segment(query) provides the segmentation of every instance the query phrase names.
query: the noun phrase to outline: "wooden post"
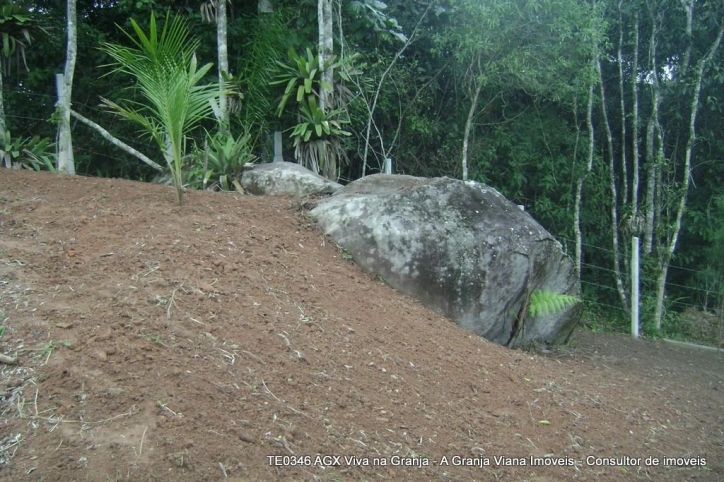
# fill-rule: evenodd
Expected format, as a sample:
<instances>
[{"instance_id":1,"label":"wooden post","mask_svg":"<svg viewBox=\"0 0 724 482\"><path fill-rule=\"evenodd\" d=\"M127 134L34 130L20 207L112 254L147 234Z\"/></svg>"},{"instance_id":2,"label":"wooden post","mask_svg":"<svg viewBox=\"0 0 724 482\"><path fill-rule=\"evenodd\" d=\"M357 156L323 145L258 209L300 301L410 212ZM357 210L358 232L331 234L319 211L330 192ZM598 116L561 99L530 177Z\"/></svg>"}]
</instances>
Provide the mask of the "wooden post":
<instances>
[{"instance_id":1,"label":"wooden post","mask_svg":"<svg viewBox=\"0 0 724 482\"><path fill-rule=\"evenodd\" d=\"M637 338L639 337L639 250L640 252L639 238L635 236L632 238L631 261L631 331L632 337Z\"/></svg>"},{"instance_id":2,"label":"wooden post","mask_svg":"<svg viewBox=\"0 0 724 482\"><path fill-rule=\"evenodd\" d=\"M284 162L282 151L282 133L279 131L274 131L274 155L273 162Z\"/></svg>"}]
</instances>

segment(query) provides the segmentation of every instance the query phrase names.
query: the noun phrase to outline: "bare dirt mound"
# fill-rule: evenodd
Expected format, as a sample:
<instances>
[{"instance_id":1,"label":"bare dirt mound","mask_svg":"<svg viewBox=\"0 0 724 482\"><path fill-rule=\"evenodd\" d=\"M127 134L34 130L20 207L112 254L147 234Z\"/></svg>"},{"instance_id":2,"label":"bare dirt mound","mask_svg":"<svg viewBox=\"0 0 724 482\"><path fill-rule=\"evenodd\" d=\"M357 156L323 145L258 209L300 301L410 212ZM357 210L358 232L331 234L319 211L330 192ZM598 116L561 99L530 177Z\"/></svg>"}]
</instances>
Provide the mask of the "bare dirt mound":
<instances>
[{"instance_id":1,"label":"bare dirt mound","mask_svg":"<svg viewBox=\"0 0 724 482\"><path fill-rule=\"evenodd\" d=\"M0 172L0 311L6 331L0 340L0 353L18 358L15 364L0 364L0 480L256 481L423 480L455 481L652 480L722 480L724 476L724 361L721 355L580 332L572 346L544 355L507 350L468 333L355 267L286 200L189 191L184 208L175 207L171 188L131 182L4 170Z\"/></svg>"}]
</instances>

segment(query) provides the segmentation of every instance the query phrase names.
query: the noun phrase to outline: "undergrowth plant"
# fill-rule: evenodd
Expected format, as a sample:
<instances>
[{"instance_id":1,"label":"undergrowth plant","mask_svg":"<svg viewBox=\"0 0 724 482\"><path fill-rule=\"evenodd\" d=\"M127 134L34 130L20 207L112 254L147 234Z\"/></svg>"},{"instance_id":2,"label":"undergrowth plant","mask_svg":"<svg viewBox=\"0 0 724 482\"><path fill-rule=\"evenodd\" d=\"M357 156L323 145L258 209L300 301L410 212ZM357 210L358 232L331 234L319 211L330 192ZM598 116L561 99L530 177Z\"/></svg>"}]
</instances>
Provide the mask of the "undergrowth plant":
<instances>
[{"instance_id":1,"label":"undergrowth plant","mask_svg":"<svg viewBox=\"0 0 724 482\"><path fill-rule=\"evenodd\" d=\"M569 307L581 302L580 298L574 296L555 292L547 290L542 290L536 289L531 293L528 308L528 312L531 317L542 316L559 313Z\"/></svg>"},{"instance_id":2,"label":"undergrowth plant","mask_svg":"<svg viewBox=\"0 0 724 482\"><path fill-rule=\"evenodd\" d=\"M213 135L207 133L203 148L197 146L191 159L191 165L187 175L187 181L191 186L202 189L230 191L235 189L241 193L243 190L238 180L245 167L256 160L256 156L252 153L253 145L250 133L236 136L226 130L222 130Z\"/></svg>"},{"instance_id":3,"label":"undergrowth plant","mask_svg":"<svg viewBox=\"0 0 724 482\"><path fill-rule=\"evenodd\" d=\"M48 139L37 136L25 138L12 138L10 132L6 130L4 136L0 136L0 167L20 169L44 170L55 171L55 148L53 143Z\"/></svg>"},{"instance_id":4,"label":"undergrowth plant","mask_svg":"<svg viewBox=\"0 0 724 482\"><path fill-rule=\"evenodd\" d=\"M343 129L342 125L349 122L345 117L346 112L345 105L352 93L344 87L346 71L340 68L345 65L334 56L322 65L319 56L314 54L308 48L304 57L290 49L288 63L277 61L277 72L271 85L285 85L285 89L277 107L276 113L279 118L283 115L289 101L293 99L296 104L295 115L297 122L292 129L291 137L294 139L295 155L299 163L316 173L320 173L329 179L336 181L339 177L339 167L342 162L346 162L347 158L342 139L351 136L351 132ZM330 68L338 76L343 76L336 84L334 95L330 96L330 105L324 110L319 103L320 90L333 88L322 80L322 73Z\"/></svg>"}]
</instances>

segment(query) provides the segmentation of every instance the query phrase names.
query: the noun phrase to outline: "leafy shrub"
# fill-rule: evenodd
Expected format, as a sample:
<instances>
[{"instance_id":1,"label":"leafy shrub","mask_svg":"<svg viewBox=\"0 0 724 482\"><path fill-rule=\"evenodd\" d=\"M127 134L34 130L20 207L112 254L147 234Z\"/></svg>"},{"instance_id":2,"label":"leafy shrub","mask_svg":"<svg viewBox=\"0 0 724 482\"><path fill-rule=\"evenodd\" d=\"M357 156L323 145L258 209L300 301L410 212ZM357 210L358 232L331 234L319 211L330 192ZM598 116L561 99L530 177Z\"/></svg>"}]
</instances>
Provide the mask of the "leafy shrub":
<instances>
[{"instance_id":1,"label":"leafy shrub","mask_svg":"<svg viewBox=\"0 0 724 482\"><path fill-rule=\"evenodd\" d=\"M25 138L13 139L7 130L4 137L0 135L0 166L8 168L55 171L55 146L46 138L41 138L37 136Z\"/></svg>"},{"instance_id":2,"label":"leafy shrub","mask_svg":"<svg viewBox=\"0 0 724 482\"><path fill-rule=\"evenodd\" d=\"M329 179L336 181L339 177L339 165L348 159L341 139L352 135L341 126L349 121L343 118L346 112L346 103L353 94L344 85L344 81L350 81L346 70L341 68L344 64L333 55L323 65L320 61L320 57L307 48L305 58L290 49L288 63L278 61L275 79L270 85L286 85L285 90L279 102L276 112L277 116L282 116L289 101L295 99L297 106L296 116L298 121L293 127L291 136L294 140L295 156L299 163L316 173L320 173ZM328 109L321 109L319 98L319 91L334 88L322 80L322 73L331 68L340 78L336 84L335 95L330 95Z\"/></svg>"},{"instance_id":3,"label":"leafy shrub","mask_svg":"<svg viewBox=\"0 0 724 482\"><path fill-rule=\"evenodd\" d=\"M241 192L242 188L238 180L245 167L257 158L252 152L253 145L250 134L246 133L235 138L233 134L225 131L220 131L214 135L207 134L203 149L196 147L191 158L191 165L187 172L186 182L193 187L200 189L205 189L229 191L235 189Z\"/></svg>"}]
</instances>

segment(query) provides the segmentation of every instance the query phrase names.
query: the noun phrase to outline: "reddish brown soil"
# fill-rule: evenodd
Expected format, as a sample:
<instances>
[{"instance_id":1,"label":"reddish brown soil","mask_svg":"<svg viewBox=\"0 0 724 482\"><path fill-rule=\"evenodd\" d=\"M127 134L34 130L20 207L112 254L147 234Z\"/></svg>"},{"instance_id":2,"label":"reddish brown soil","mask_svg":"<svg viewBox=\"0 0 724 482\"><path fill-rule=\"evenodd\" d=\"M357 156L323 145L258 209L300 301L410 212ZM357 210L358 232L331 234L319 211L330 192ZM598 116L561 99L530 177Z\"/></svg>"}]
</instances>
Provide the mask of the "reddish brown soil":
<instances>
[{"instance_id":1,"label":"reddish brown soil","mask_svg":"<svg viewBox=\"0 0 724 482\"><path fill-rule=\"evenodd\" d=\"M0 479L58 481L273 481L387 480L392 481L724 480L724 355L580 331L570 345L545 355L509 350L474 336L358 269L286 199L199 192L187 192L183 209L176 206L171 188L132 182L4 170L0 172L0 308L6 331L0 342L0 352L18 359L15 364L0 364ZM663 465L663 457L683 457L706 466ZM608 467L586 463L624 457L635 458ZM550 464L558 458L573 466L531 465L531 455ZM659 467L645 464L648 456L661 459ZM482 465L459 467L457 458Z\"/></svg>"}]
</instances>

